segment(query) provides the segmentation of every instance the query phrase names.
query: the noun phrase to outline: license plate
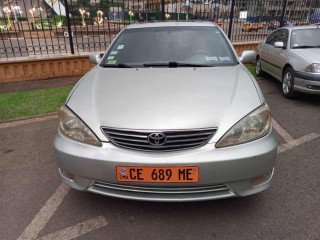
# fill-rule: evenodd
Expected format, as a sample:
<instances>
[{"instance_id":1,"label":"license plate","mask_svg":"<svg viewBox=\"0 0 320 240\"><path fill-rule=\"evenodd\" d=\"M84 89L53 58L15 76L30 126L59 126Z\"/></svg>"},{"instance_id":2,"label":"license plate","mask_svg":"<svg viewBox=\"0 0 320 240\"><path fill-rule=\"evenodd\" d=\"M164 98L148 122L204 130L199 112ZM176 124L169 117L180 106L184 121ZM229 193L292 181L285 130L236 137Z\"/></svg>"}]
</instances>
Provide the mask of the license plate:
<instances>
[{"instance_id":1,"label":"license plate","mask_svg":"<svg viewBox=\"0 0 320 240\"><path fill-rule=\"evenodd\" d=\"M187 182L195 183L199 181L199 168L196 166L182 166L160 167L138 166L117 166L116 169L117 180L120 182L143 182L154 183L152 182L161 183L159 182L168 183L189 183Z\"/></svg>"}]
</instances>

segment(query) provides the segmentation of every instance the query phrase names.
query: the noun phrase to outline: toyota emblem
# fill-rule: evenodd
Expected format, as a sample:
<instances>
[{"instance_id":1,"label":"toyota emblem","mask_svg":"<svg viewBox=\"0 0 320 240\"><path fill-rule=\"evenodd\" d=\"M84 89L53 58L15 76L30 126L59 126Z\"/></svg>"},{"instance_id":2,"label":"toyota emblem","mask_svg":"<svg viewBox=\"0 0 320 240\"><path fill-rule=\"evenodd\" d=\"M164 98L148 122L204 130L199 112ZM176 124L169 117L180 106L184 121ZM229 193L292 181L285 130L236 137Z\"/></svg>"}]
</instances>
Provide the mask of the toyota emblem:
<instances>
[{"instance_id":1,"label":"toyota emblem","mask_svg":"<svg viewBox=\"0 0 320 240\"><path fill-rule=\"evenodd\" d=\"M160 133L151 133L150 135L149 133L148 140L149 144L155 146L161 146L165 144L167 140L166 136L164 135L166 134Z\"/></svg>"}]
</instances>

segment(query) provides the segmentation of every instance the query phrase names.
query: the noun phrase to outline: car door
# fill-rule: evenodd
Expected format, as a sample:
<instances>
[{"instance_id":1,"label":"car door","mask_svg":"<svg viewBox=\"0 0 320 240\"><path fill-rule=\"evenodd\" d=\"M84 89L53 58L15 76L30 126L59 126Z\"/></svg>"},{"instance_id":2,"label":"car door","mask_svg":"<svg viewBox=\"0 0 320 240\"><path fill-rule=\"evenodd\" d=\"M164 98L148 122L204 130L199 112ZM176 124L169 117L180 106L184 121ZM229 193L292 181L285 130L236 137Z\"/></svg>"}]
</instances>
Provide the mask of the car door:
<instances>
[{"instance_id":1,"label":"car door","mask_svg":"<svg viewBox=\"0 0 320 240\"><path fill-rule=\"evenodd\" d=\"M261 65L263 70L264 71L272 75L273 75L272 72L273 66L272 68L273 57L272 57L274 46L273 46L278 34L279 34L279 30L276 30L268 36L266 40L262 46L260 52Z\"/></svg>"},{"instance_id":2,"label":"car door","mask_svg":"<svg viewBox=\"0 0 320 240\"><path fill-rule=\"evenodd\" d=\"M273 46L271 47L270 54L270 74L276 78L281 81L282 77L282 70L284 66L287 62L287 49L289 32L288 29L279 29L274 39L274 42L283 42L284 46L284 48L277 48Z\"/></svg>"}]
</instances>

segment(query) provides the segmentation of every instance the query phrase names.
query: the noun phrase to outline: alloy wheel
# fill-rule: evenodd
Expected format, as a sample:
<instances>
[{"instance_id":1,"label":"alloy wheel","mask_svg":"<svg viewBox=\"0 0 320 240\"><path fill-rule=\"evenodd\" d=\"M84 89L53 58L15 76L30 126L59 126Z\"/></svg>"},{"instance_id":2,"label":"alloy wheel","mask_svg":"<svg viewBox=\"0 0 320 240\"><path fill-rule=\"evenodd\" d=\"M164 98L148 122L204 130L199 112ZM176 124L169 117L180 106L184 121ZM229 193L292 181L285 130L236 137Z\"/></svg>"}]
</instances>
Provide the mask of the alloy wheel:
<instances>
[{"instance_id":1,"label":"alloy wheel","mask_svg":"<svg viewBox=\"0 0 320 240\"><path fill-rule=\"evenodd\" d=\"M293 98L295 96L294 87L294 70L290 67L285 70L282 80L282 92L284 96L284 97L289 98Z\"/></svg>"},{"instance_id":2,"label":"alloy wheel","mask_svg":"<svg viewBox=\"0 0 320 240\"><path fill-rule=\"evenodd\" d=\"M291 75L290 71L287 71L283 79L283 85L282 83L283 91L286 94L290 93L292 86L292 73Z\"/></svg>"},{"instance_id":3,"label":"alloy wheel","mask_svg":"<svg viewBox=\"0 0 320 240\"><path fill-rule=\"evenodd\" d=\"M261 62L260 58L257 58L256 61L256 67L255 71L257 76L261 76L262 75Z\"/></svg>"}]
</instances>

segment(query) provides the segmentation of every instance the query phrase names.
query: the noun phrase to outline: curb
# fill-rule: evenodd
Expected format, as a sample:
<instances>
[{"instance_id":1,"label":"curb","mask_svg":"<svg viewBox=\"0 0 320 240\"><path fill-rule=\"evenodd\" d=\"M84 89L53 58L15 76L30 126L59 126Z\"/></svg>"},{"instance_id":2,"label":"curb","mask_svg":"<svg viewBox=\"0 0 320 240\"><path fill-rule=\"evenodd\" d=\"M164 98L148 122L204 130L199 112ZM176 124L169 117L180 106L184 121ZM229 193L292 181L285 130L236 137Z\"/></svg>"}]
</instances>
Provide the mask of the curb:
<instances>
[{"instance_id":1,"label":"curb","mask_svg":"<svg viewBox=\"0 0 320 240\"><path fill-rule=\"evenodd\" d=\"M18 126L23 125L40 122L57 119L58 117L58 115L56 111L55 113L54 113L47 115L36 116L32 117L24 118L16 120L10 120L6 122L0 122L0 129L9 128Z\"/></svg>"}]
</instances>

